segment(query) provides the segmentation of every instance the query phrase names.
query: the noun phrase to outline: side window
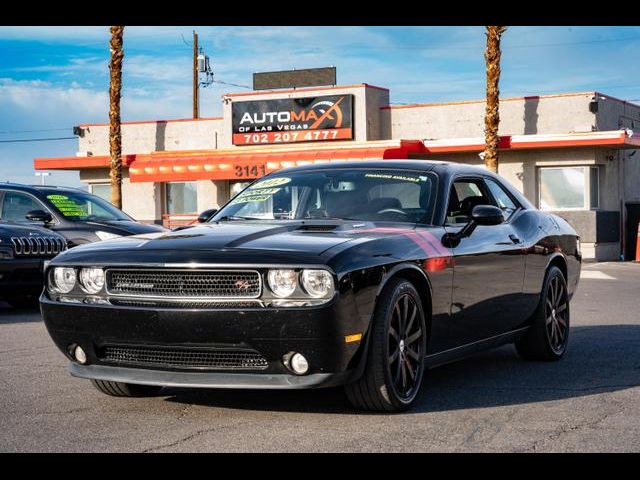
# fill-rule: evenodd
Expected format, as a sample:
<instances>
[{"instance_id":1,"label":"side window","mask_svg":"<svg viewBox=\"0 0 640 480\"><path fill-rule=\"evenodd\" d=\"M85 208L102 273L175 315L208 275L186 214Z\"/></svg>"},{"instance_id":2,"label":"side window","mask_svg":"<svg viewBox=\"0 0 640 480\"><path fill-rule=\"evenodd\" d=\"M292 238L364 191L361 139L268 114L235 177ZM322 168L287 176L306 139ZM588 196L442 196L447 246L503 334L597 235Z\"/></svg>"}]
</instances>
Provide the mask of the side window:
<instances>
[{"instance_id":1,"label":"side window","mask_svg":"<svg viewBox=\"0 0 640 480\"><path fill-rule=\"evenodd\" d=\"M33 210L44 210L43 206L29 195L15 192L5 192L1 218L6 221L23 222L28 222L25 217L27 213Z\"/></svg>"},{"instance_id":2,"label":"side window","mask_svg":"<svg viewBox=\"0 0 640 480\"><path fill-rule=\"evenodd\" d=\"M455 181L451 189L449 199L446 222L448 224L462 224L467 223L471 215L471 212L476 205L493 205L494 203L487 191L481 179L461 179Z\"/></svg>"},{"instance_id":3,"label":"side window","mask_svg":"<svg viewBox=\"0 0 640 480\"><path fill-rule=\"evenodd\" d=\"M485 179L486 183L497 203L497 206L503 210L505 219L508 220L514 212L518 209L518 205L514 202L501 185L494 181L490 179Z\"/></svg>"}]
</instances>

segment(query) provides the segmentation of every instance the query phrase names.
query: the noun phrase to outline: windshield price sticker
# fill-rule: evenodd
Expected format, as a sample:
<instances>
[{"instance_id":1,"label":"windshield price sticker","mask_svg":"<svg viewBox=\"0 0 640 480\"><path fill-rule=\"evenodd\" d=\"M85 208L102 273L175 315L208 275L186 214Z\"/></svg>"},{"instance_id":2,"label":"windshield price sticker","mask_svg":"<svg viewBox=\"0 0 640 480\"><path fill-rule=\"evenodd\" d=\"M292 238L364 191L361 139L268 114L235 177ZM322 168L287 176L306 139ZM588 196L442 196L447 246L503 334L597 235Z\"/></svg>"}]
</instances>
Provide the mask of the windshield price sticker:
<instances>
[{"instance_id":1,"label":"windshield price sticker","mask_svg":"<svg viewBox=\"0 0 640 480\"><path fill-rule=\"evenodd\" d=\"M271 198L271 195L258 195L253 194L249 195L242 195L234 200L232 203L234 204L238 203L257 202L262 202L266 201Z\"/></svg>"},{"instance_id":2,"label":"windshield price sticker","mask_svg":"<svg viewBox=\"0 0 640 480\"><path fill-rule=\"evenodd\" d=\"M279 191L280 191L280 188L266 188L264 189L259 189L258 188L256 192L251 192L251 195L273 195Z\"/></svg>"},{"instance_id":3,"label":"windshield price sticker","mask_svg":"<svg viewBox=\"0 0 640 480\"><path fill-rule=\"evenodd\" d=\"M292 178L286 177L280 177L276 178L268 179L251 186L250 189L264 189L284 185L290 182Z\"/></svg>"},{"instance_id":4,"label":"windshield price sticker","mask_svg":"<svg viewBox=\"0 0 640 480\"><path fill-rule=\"evenodd\" d=\"M63 195L56 194L46 196L64 216L66 217L79 216L77 217L87 216L87 212L83 206L78 204L68 197Z\"/></svg>"},{"instance_id":5,"label":"windshield price sticker","mask_svg":"<svg viewBox=\"0 0 640 480\"><path fill-rule=\"evenodd\" d=\"M269 199L279 191L282 190L279 188L260 188L253 191L248 191L239 195L232 203L260 202L265 201Z\"/></svg>"},{"instance_id":6,"label":"windshield price sticker","mask_svg":"<svg viewBox=\"0 0 640 480\"><path fill-rule=\"evenodd\" d=\"M396 180L412 182L419 182L423 178L405 176L403 175L381 174L372 173L365 174L365 178L376 178L381 179Z\"/></svg>"}]
</instances>

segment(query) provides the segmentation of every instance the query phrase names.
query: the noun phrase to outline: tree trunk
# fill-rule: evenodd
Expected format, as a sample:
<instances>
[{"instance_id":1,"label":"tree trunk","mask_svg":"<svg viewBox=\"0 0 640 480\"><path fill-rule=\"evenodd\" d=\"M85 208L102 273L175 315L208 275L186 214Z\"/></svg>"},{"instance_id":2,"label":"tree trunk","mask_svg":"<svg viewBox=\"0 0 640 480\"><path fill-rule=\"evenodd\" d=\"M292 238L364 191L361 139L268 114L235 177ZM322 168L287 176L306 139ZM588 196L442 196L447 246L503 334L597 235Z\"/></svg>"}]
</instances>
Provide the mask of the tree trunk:
<instances>
[{"instance_id":1,"label":"tree trunk","mask_svg":"<svg viewBox=\"0 0 640 480\"><path fill-rule=\"evenodd\" d=\"M111 56L109 68L110 70L110 105L109 112L110 128L109 132L110 154L111 203L118 208L122 210L122 196L121 192L122 176L121 133L120 104L122 84L122 63L124 55L123 48L123 36L124 26L112 26L110 29L111 33L110 48Z\"/></svg>"},{"instance_id":2,"label":"tree trunk","mask_svg":"<svg viewBox=\"0 0 640 480\"><path fill-rule=\"evenodd\" d=\"M485 136L485 144L484 161L487 168L491 171L497 173L498 169L499 123L499 95L500 61L501 54L500 45L500 39L506 28L502 26L486 26L487 43L485 52L486 70L486 78L487 82L486 89Z\"/></svg>"}]
</instances>

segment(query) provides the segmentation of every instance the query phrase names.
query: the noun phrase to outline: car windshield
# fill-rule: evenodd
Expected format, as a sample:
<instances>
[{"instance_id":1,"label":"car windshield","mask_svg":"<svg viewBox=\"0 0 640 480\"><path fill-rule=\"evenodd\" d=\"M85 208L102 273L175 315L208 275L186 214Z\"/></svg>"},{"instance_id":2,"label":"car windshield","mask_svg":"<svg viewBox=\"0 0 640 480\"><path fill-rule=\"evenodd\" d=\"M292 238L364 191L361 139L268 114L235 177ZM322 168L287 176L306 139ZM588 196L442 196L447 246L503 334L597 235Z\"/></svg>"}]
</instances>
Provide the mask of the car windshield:
<instances>
[{"instance_id":1,"label":"car windshield","mask_svg":"<svg viewBox=\"0 0 640 480\"><path fill-rule=\"evenodd\" d=\"M45 194L51 206L67 220L79 222L92 221L128 221L132 220L129 216L115 207L110 203L97 196L81 192L57 191L46 191Z\"/></svg>"},{"instance_id":2,"label":"car windshield","mask_svg":"<svg viewBox=\"0 0 640 480\"><path fill-rule=\"evenodd\" d=\"M255 220L330 219L424 223L429 223L433 207L436 181L433 174L411 170L383 169L374 170L341 168L329 170L317 170L270 175L255 182L242 191L221 209L210 221Z\"/></svg>"}]
</instances>

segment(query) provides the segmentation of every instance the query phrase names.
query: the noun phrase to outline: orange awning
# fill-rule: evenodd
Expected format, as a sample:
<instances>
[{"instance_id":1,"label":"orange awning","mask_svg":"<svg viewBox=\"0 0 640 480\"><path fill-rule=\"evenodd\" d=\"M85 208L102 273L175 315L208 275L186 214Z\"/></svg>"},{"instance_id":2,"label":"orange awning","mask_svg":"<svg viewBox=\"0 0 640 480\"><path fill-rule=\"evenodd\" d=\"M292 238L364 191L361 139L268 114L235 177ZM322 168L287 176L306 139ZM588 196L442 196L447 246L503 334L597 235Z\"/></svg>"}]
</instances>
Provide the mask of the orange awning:
<instances>
[{"instance_id":1,"label":"orange awning","mask_svg":"<svg viewBox=\"0 0 640 480\"><path fill-rule=\"evenodd\" d=\"M131 182L150 182L212 180L252 180L279 169L316 163L356 160L389 159L408 159L410 153L421 153L425 151L423 142L419 140L393 140L358 143L347 143L318 146L280 146L238 147L221 150L165 151L123 156L123 164L129 167L129 177ZM109 156L89 157L39 158L34 160L35 170L102 168L109 167Z\"/></svg>"},{"instance_id":2,"label":"orange awning","mask_svg":"<svg viewBox=\"0 0 640 480\"><path fill-rule=\"evenodd\" d=\"M129 178L133 182L193 181L198 180L251 180L283 168L319 163L353 160L390 159L407 159L410 153L423 151L422 141L396 141L394 142L372 142L358 146L354 145L335 147L319 147L308 149L290 148L286 149L262 148L247 150L236 148L224 150L173 152L156 152L136 158L129 168Z\"/></svg>"},{"instance_id":3,"label":"orange awning","mask_svg":"<svg viewBox=\"0 0 640 480\"><path fill-rule=\"evenodd\" d=\"M105 155L99 156L66 157L44 158L34 158L34 170L73 170L93 168L108 168L110 164L110 156ZM128 167L138 156L134 154L122 155L123 166Z\"/></svg>"}]
</instances>

